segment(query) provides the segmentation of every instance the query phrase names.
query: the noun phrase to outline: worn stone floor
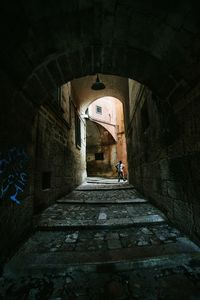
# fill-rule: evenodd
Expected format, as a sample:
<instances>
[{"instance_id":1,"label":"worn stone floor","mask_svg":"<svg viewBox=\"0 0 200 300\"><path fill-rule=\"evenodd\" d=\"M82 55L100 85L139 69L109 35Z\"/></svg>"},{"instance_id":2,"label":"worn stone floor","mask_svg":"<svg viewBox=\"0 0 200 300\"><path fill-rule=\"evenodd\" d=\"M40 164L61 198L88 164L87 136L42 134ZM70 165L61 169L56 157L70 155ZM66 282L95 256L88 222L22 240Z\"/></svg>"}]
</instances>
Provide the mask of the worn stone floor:
<instances>
[{"instance_id":1,"label":"worn stone floor","mask_svg":"<svg viewBox=\"0 0 200 300\"><path fill-rule=\"evenodd\" d=\"M6 265L3 275L0 279L0 299L49 299L54 300L71 299L102 299L143 299L151 300L186 299L193 300L200 299L200 248L169 222L162 212L151 204L130 185L126 182L119 183L115 180L99 178L88 178L87 182L80 186L71 193L60 199L56 203L34 218L35 231Z\"/></svg>"}]
</instances>

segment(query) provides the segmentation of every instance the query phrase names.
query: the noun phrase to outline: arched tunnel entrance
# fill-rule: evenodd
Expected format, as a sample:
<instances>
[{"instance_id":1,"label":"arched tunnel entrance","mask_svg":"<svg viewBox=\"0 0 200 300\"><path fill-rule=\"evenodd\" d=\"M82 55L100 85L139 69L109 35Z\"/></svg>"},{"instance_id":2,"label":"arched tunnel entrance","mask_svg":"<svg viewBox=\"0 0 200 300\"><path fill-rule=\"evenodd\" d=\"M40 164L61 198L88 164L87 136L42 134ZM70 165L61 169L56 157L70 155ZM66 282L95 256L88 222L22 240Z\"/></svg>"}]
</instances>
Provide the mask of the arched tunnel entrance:
<instances>
[{"instance_id":1,"label":"arched tunnel entrance","mask_svg":"<svg viewBox=\"0 0 200 300\"><path fill-rule=\"evenodd\" d=\"M0 94L1 98L0 123L1 156L0 165L0 211L1 259L3 263L22 238L32 229L32 218L34 214L49 206L83 182L86 177L86 156L85 111L90 102L106 95L119 99L123 104L124 109L127 146L127 157L129 169L129 182L155 204L164 211L167 217L194 240L199 242L200 237L199 172L200 163L199 146L199 112L200 108L199 67L200 33L198 10L191 1L179 1L173 5L156 2L156 10L147 0L135 1L103 1L97 6L94 1L68 3L64 1L46 6L39 1L9 5L5 3L2 8L2 48L0 58L1 71ZM97 93L90 88L96 77L97 72L107 88Z\"/></svg>"}]
</instances>

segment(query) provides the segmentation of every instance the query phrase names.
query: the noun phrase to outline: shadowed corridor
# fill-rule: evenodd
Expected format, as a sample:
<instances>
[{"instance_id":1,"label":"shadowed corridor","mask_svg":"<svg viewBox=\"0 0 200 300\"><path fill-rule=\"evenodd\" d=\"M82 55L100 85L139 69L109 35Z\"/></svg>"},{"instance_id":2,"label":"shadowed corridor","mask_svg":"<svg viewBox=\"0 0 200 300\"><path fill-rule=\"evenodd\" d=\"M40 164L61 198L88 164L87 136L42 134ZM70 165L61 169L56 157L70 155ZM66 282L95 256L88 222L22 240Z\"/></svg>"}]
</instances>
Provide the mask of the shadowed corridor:
<instances>
[{"instance_id":1,"label":"shadowed corridor","mask_svg":"<svg viewBox=\"0 0 200 300\"><path fill-rule=\"evenodd\" d=\"M1 105L0 114L0 288L2 297L8 299L180 299L199 299L199 289L200 191L200 117L200 83L199 78L200 28L198 3L187 0L178 1L116 0L76 0L45 3L39 0L22 1L14 2L4 2L1 7L0 96ZM118 99L124 114L111 114L105 101L105 106L95 102L104 97ZM115 165L119 159L126 160L128 182L117 183ZM87 113L91 104L94 104L95 125ZM122 144L127 153L121 158L120 148ZM103 123L96 117L101 115Z\"/></svg>"}]
</instances>

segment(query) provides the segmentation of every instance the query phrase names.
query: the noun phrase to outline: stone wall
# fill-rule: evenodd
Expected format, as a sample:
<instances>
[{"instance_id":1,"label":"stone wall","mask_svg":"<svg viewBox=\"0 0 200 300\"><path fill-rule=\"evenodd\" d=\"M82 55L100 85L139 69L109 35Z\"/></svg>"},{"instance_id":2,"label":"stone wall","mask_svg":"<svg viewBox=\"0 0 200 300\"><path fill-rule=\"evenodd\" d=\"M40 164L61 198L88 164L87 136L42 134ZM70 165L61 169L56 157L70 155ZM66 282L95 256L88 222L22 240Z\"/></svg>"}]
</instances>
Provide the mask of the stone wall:
<instances>
[{"instance_id":1,"label":"stone wall","mask_svg":"<svg viewBox=\"0 0 200 300\"><path fill-rule=\"evenodd\" d=\"M76 147L75 130L75 115L76 111L73 105L71 103L71 120L69 126L66 123L52 108L47 105L41 107L37 119L37 134L36 157L35 175L34 204L35 212L46 207L60 197L72 190L76 186L82 182L85 176L85 149L84 140L84 124L82 119L82 140L81 147Z\"/></svg>"},{"instance_id":2,"label":"stone wall","mask_svg":"<svg viewBox=\"0 0 200 300\"><path fill-rule=\"evenodd\" d=\"M80 184L86 176L86 167L85 163L86 147L86 139L85 120L81 118L80 114L76 107L75 99L71 98L70 115L70 123L67 123L66 119L61 117L57 110L47 103L39 107L31 105L27 98L19 97L18 101L19 105L19 111L10 104L10 108L5 125L5 131L1 131L1 141L3 141L0 153L0 234L1 238L0 249L0 269L2 264L23 240L28 233L32 230L32 220L33 214L38 212L55 201L59 197L67 193L74 187ZM80 120L81 134L81 145L77 145L76 140L75 116ZM64 115L65 106L63 106L61 111Z\"/></svg>"},{"instance_id":3,"label":"stone wall","mask_svg":"<svg viewBox=\"0 0 200 300\"><path fill-rule=\"evenodd\" d=\"M199 118L200 108L199 95L200 97L200 87L198 86L183 98L172 103L163 101L159 99L146 88L136 82L137 88L137 92L131 93L130 110L133 113L129 116L131 120L127 126L128 132L129 179L131 183L160 207L167 215L170 220L175 223L195 240L200 240L200 221L199 217L200 209L200 204L199 200L200 192L200 145L199 140L200 122Z\"/></svg>"},{"instance_id":4,"label":"stone wall","mask_svg":"<svg viewBox=\"0 0 200 300\"><path fill-rule=\"evenodd\" d=\"M29 99L18 93L15 103L12 97L11 97L5 101L5 105L2 103L0 114L0 128L0 143L1 147L0 154L0 234L1 238L0 247L0 273L1 271L1 265L5 260L12 253L16 246L20 244L26 235L31 230L33 210L33 178L34 156L33 138L34 126L33 127L35 113L37 109L37 106L30 102Z\"/></svg>"},{"instance_id":5,"label":"stone wall","mask_svg":"<svg viewBox=\"0 0 200 300\"><path fill-rule=\"evenodd\" d=\"M115 165L117 161L117 147L116 142L110 133L102 126L97 123L87 119L87 145L86 150L87 156L87 172L88 176L101 176L110 178L116 175Z\"/></svg>"}]
</instances>

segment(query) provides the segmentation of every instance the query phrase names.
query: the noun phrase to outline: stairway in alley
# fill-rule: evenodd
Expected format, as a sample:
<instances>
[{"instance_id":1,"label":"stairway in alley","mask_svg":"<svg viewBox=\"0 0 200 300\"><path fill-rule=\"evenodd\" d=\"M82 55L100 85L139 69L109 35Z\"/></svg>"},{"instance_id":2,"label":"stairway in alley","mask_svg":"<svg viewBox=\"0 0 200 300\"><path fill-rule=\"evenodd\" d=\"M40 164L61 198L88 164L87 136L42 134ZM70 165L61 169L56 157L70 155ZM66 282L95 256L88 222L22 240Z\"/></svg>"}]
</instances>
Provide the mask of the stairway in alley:
<instances>
[{"instance_id":1,"label":"stairway in alley","mask_svg":"<svg viewBox=\"0 0 200 300\"><path fill-rule=\"evenodd\" d=\"M0 280L0 299L49 299L53 300L70 299L91 299L96 300L105 299L153 299L200 299L200 248L175 227L169 223L165 215L134 189L134 187L125 182L119 183L112 179L88 178L87 182L80 186L71 193L60 199L53 205L34 218L34 232L7 264L4 269L4 273Z\"/></svg>"}]
</instances>

